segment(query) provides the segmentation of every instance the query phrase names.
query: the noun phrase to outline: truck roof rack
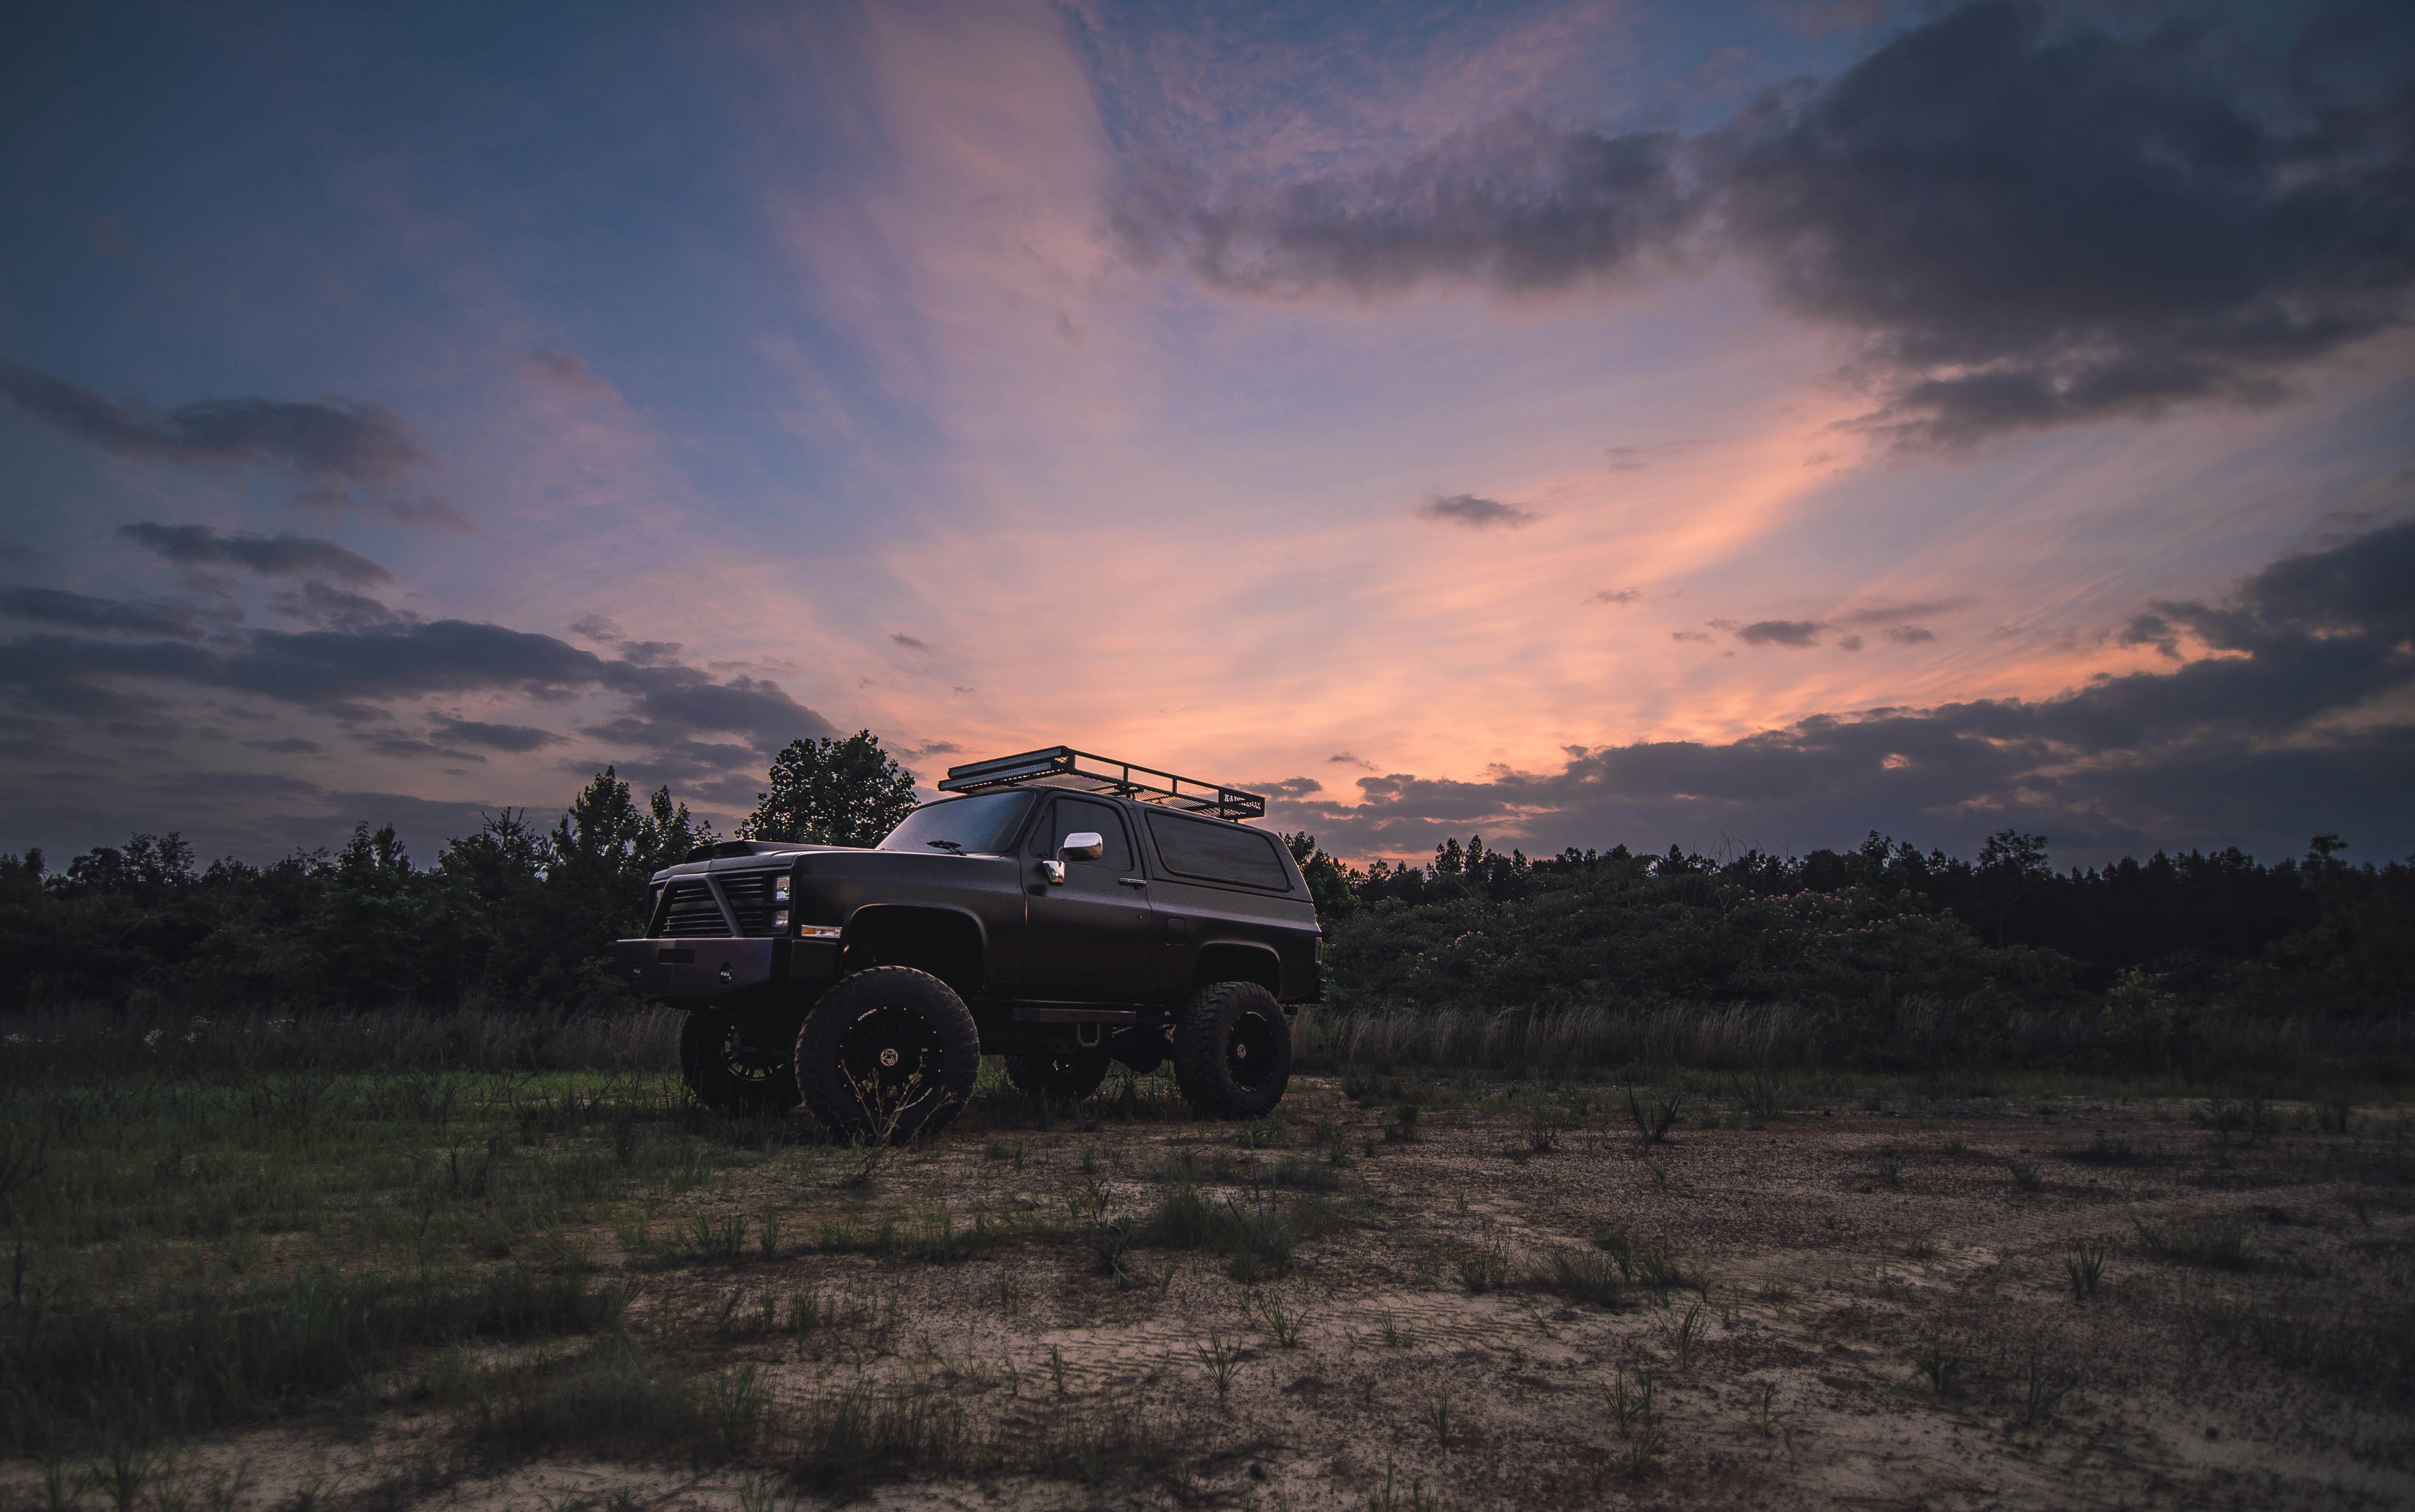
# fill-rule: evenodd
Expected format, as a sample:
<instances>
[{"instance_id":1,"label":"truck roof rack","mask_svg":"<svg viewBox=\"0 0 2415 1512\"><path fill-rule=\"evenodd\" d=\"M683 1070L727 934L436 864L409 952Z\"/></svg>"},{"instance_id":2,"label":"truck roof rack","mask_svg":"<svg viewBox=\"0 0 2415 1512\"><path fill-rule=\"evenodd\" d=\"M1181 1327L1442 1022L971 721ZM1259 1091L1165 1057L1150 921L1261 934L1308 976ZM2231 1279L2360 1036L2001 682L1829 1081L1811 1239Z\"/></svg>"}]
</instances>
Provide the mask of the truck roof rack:
<instances>
[{"instance_id":1,"label":"truck roof rack","mask_svg":"<svg viewBox=\"0 0 2415 1512\"><path fill-rule=\"evenodd\" d=\"M1267 800L1261 795L1058 746L951 768L937 787L945 792L968 793L996 790L1028 784L1114 795L1235 821L1264 816Z\"/></svg>"}]
</instances>

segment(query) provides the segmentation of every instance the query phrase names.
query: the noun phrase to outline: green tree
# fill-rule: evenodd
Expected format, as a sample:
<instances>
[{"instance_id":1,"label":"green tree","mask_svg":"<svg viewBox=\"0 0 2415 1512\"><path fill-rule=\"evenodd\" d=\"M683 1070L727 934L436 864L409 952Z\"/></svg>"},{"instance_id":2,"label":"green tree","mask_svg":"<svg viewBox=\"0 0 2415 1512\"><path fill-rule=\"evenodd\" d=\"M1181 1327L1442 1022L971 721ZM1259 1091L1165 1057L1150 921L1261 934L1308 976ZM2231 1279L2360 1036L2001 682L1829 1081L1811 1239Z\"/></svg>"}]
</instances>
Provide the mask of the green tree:
<instances>
[{"instance_id":1,"label":"green tree","mask_svg":"<svg viewBox=\"0 0 2415 1512\"><path fill-rule=\"evenodd\" d=\"M758 805L737 831L742 838L863 846L877 843L916 806L912 774L880 749L878 739L865 729L846 739L795 740L775 757L768 772L769 792L758 793Z\"/></svg>"}]
</instances>

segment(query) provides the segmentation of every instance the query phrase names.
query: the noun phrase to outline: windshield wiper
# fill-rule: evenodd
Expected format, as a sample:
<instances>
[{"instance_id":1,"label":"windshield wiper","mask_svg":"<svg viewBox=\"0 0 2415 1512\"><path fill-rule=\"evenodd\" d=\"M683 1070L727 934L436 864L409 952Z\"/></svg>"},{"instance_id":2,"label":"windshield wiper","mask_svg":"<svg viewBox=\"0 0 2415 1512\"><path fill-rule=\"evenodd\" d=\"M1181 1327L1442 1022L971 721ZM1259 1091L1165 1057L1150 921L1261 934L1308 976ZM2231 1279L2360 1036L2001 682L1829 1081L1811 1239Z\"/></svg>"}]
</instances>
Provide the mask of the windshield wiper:
<instances>
[{"instance_id":1,"label":"windshield wiper","mask_svg":"<svg viewBox=\"0 0 2415 1512\"><path fill-rule=\"evenodd\" d=\"M923 843L928 846L943 849L952 854L961 854L964 848L960 843L951 840L931 840Z\"/></svg>"}]
</instances>

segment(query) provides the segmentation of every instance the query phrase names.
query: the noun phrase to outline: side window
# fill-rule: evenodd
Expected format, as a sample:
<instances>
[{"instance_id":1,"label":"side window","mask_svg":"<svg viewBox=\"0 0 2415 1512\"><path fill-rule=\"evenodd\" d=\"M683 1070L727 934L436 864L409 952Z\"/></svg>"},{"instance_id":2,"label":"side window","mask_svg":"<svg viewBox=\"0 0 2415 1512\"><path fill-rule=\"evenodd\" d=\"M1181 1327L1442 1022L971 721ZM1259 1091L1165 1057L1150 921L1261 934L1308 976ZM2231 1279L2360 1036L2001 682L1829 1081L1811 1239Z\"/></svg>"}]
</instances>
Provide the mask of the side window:
<instances>
[{"instance_id":1,"label":"side window","mask_svg":"<svg viewBox=\"0 0 2415 1512\"><path fill-rule=\"evenodd\" d=\"M1289 876L1273 847L1275 842L1267 834L1229 823L1197 819L1153 811L1147 817L1159 852L1169 871L1199 879L1275 891L1290 891Z\"/></svg>"},{"instance_id":2,"label":"side window","mask_svg":"<svg viewBox=\"0 0 2415 1512\"><path fill-rule=\"evenodd\" d=\"M1121 876L1133 871L1130 843L1119 812L1108 805L1077 799L1060 798L1034 835L1029 854L1040 859L1054 857L1067 834L1087 831L1099 833L1104 842L1101 858L1095 861L1074 861L1069 864L1115 869Z\"/></svg>"}]
</instances>

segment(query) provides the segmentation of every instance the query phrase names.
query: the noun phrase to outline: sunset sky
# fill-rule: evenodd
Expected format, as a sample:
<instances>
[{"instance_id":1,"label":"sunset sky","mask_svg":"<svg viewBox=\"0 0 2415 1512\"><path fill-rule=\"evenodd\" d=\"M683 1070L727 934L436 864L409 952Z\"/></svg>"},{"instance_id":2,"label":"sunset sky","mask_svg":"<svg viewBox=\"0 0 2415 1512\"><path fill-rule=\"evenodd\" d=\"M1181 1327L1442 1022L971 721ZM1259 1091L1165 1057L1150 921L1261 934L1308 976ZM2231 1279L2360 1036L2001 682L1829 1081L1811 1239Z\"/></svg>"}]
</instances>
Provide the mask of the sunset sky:
<instances>
[{"instance_id":1,"label":"sunset sky","mask_svg":"<svg viewBox=\"0 0 2415 1512\"><path fill-rule=\"evenodd\" d=\"M2273 860L2331 831L2375 861L2415 851L2415 20L2398 6L1425 5L202 6L14 7L0 48L0 848L67 854L151 830L257 861L390 820L422 861L502 804L550 817L605 763L730 826L788 740L870 727L928 786L949 763L1059 742L1278 794L1270 820L1353 858L1426 854L1446 832L1505 846L1802 850L1882 831L1965 852L2007 825L2048 834L2059 863L2232 843Z\"/></svg>"}]
</instances>

